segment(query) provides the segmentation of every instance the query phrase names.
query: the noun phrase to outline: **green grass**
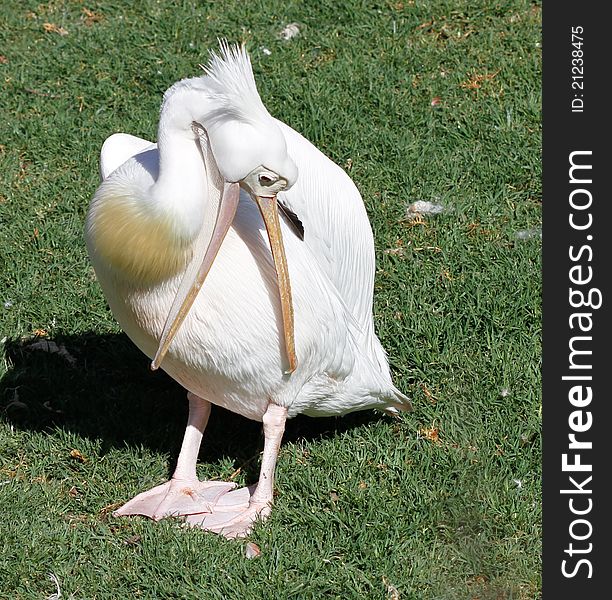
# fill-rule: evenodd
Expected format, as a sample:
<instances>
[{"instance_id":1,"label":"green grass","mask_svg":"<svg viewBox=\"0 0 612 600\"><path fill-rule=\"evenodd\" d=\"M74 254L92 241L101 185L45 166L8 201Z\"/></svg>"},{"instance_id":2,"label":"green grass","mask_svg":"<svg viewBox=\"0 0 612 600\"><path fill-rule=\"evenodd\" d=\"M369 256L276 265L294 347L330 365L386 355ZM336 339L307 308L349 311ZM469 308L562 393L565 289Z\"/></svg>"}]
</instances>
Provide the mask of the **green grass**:
<instances>
[{"instance_id":1,"label":"green grass","mask_svg":"<svg viewBox=\"0 0 612 600\"><path fill-rule=\"evenodd\" d=\"M13 599L44 598L56 591L47 574L57 575L63 598L382 598L460 600L529 600L540 597L540 263L540 5L529 1L303 2L78 1L16 2L0 1L0 337L3 341L0 371L0 596ZM167 376L149 373L146 360L120 332L107 308L85 253L82 226L88 202L97 185L98 151L106 135L122 130L154 140L161 93L176 80L195 74L218 36L248 43L262 97L272 113L305 135L350 173L363 194L375 233L378 264L375 298L376 327L389 353L397 385L414 398L415 412L396 420L368 412L335 419L296 418L288 426L278 469L276 505L271 518L250 536L263 552L257 560L244 558L244 543L178 527L176 522L112 518L109 507L167 478L178 453L186 415L185 395ZM263 439L258 425L217 408L207 431L199 468L201 477L227 478L240 468L239 483L255 481ZM416 223L403 220L407 206L418 199L442 204L446 211ZM287 23L299 22L301 34L286 42L277 35ZM518 232L537 232L521 240Z\"/></svg>"}]
</instances>

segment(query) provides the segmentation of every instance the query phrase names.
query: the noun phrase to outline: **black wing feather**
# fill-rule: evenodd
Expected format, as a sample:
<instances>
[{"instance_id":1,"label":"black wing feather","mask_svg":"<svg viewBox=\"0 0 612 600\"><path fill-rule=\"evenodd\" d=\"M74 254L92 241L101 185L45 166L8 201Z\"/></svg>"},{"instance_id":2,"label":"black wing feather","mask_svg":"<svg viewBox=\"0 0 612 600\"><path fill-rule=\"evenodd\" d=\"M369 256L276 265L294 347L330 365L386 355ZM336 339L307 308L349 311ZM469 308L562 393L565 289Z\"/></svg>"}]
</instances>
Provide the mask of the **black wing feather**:
<instances>
[{"instance_id":1,"label":"black wing feather","mask_svg":"<svg viewBox=\"0 0 612 600\"><path fill-rule=\"evenodd\" d=\"M303 224L297 215L285 205L277 198L277 203L279 207L281 212L284 216L299 239L302 241L304 240L304 228Z\"/></svg>"}]
</instances>

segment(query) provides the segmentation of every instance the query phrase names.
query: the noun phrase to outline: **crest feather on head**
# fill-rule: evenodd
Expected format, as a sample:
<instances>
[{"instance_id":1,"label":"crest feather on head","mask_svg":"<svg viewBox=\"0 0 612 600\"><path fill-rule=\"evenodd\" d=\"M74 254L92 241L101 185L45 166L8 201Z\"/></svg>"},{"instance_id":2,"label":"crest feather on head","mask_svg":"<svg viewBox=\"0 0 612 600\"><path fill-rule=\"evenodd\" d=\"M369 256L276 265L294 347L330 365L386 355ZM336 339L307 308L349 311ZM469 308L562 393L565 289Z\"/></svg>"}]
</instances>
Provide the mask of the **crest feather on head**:
<instances>
[{"instance_id":1,"label":"crest feather on head","mask_svg":"<svg viewBox=\"0 0 612 600\"><path fill-rule=\"evenodd\" d=\"M234 117L243 121L260 122L271 118L258 93L250 59L244 45L230 44L225 40L219 40L219 53L211 50L208 65L201 65L207 75L207 85L211 98L216 103L215 118Z\"/></svg>"}]
</instances>

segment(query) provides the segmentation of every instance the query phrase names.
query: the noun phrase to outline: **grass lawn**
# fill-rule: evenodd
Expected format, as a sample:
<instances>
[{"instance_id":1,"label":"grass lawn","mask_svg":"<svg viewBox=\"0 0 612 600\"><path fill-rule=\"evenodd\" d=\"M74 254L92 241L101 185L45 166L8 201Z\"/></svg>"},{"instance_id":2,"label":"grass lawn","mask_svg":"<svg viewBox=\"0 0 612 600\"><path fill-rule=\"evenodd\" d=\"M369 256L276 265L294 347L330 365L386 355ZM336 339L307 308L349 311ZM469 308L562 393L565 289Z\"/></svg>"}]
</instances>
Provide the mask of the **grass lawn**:
<instances>
[{"instance_id":1,"label":"grass lawn","mask_svg":"<svg viewBox=\"0 0 612 600\"><path fill-rule=\"evenodd\" d=\"M540 127L541 5L527 0L240 2L65 0L0 2L0 568L0 598L52 598L58 581L62 598L88 599L159 598L350 598L470 600L532 600L540 597L541 510L540 271L541 234ZM263 100L273 114L298 130L348 171L362 192L375 233L377 256L375 319L398 386L413 398L415 411L396 420L370 411L336 419L295 418L288 425L277 472L277 497L272 517L249 537L262 550L258 559L245 559L245 543L182 528L176 520L115 519L109 514L121 501L168 478L179 450L187 412L184 392L163 373L149 373L148 362L120 331L108 309L87 259L82 230L86 208L98 181L98 154L105 137L119 130L155 140L161 94L176 80L197 74L218 36L247 43ZM200 456L199 476L254 482L263 441L259 424L215 408ZM438 214L406 217L408 205L424 200L443 208ZM289 23L298 23L299 35L287 40L279 34Z\"/></svg>"}]
</instances>

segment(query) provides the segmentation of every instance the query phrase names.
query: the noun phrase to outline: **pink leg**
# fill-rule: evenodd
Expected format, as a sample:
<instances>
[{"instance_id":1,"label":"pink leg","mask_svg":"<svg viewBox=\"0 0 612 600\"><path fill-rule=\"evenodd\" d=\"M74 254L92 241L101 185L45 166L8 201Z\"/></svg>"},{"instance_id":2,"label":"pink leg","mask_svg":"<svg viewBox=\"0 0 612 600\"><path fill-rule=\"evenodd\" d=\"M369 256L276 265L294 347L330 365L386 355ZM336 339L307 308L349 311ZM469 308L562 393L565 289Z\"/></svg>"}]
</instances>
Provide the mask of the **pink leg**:
<instances>
[{"instance_id":1,"label":"pink leg","mask_svg":"<svg viewBox=\"0 0 612 600\"><path fill-rule=\"evenodd\" d=\"M216 481L199 482L196 475L196 464L203 433L208 421L211 409L210 402L189 393L189 413L188 422L176 468L171 480L146 492L141 493L114 512L114 516L143 515L156 520L169 516L191 515L197 513L210 512L221 497L229 491L235 488L235 484ZM248 502L248 490L242 493L242 503Z\"/></svg>"},{"instance_id":2,"label":"pink leg","mask_svg":"<svg viewBox=\"0 0 612 600\"><path fill-rule=\"evenodd\" d=\"M233 498L238 494L243 492L246 488L227 493L221 497L210 514L189 515L185 521L191 525L221 534L228 538L242 537L247 535L251 530L254 523L257 519L264 519L270 514L273 497L274 476L276 464L287 416L287 409L276 404L270 403L263 417L263 422L265 441L259 481L246 506L243 503L243 499Z\"/></svg>"}]
</instances>

